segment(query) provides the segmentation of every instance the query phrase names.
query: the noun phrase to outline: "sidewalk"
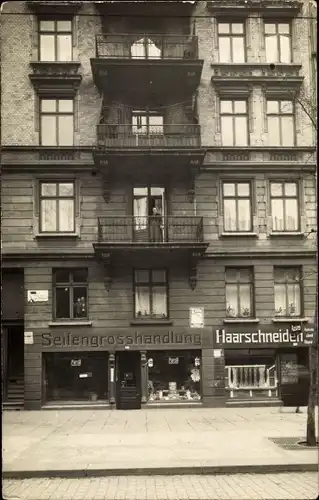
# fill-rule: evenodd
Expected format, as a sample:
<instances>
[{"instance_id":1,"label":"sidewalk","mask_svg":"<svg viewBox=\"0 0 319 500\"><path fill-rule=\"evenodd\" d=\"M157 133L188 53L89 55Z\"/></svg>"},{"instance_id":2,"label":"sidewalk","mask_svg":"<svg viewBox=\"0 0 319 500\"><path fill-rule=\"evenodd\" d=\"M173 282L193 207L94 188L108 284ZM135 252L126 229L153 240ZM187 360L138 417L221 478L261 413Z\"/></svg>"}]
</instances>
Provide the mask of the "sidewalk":
<instances>
[{"instance_id":1,"label":"sidewalk","mask_svg":"<svg viewBox=\"0 0 319 500\"><path fill-rule=\"evenodd\" d=\"M238 408L195 409L154 409L134 411L86 410L75 410L12 412L3 412L3 478L41 477L73 477L117 475L178 474L191 474L216 473L231 474L239 472L268 473L291 471L315 471L318 467L318 450L306 449L300 446L290 450L274 443L271 438L293 438L297 441L305 439L306 427L306 409L300 414L296 414L293 409L267 408Z\"/></svg>"}]
</instances>

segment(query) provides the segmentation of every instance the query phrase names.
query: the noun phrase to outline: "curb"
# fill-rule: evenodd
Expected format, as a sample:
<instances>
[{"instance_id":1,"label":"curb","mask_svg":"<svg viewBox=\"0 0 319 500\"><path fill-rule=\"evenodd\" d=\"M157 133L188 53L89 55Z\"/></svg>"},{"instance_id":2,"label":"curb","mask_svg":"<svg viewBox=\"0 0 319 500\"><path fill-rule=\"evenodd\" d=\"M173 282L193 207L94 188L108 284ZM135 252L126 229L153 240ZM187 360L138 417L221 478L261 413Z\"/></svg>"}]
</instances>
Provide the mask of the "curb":
<instances>
[{"instance_id":1,"label":"curb","mask_svg":"<svg viewBox=\"0 0 319 500\"><path fill-rule=\"evenodd\" d=\"M276 464L254 465L239 465L179 467L162 467L115 469L87 468L83 469L47 470L40 470L2 471L2 479L50 478L78 478L91 477L124 476L182 475L220 475L243 474L247 473L254 474L269 474L291 472L318 472L318 465L314 463L301 463L299 464Z\"/></svg>"}]
</instances>

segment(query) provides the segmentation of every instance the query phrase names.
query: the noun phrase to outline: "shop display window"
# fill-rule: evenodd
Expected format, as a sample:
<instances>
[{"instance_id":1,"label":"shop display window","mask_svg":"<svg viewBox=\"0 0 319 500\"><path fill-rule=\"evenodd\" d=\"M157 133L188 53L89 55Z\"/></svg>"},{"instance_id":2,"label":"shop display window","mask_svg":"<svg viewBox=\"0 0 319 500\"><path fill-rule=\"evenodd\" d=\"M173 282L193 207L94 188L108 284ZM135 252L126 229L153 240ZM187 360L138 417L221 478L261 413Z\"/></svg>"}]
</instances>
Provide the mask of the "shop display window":
<instances>
[{"instance_id":1,"label":"shop display window","mask_svg":"<svg viewBox=\"0 0 319 500\"><path fill-rule=\"evenodd\" d=\"M150 402L180 402L199 401L201 398L201 351L164 351L159 352L148 352L148 398Z\"/></svg>"},{"instance_id":2,"label":"shop display window","mask_svg":"<svg viewBox=\"0 0 319 500\"><path fill-rule=\"evenodd\" d=\"M225 352L225 373L226 387L233 389L266 389L276 388L278 380L276 361L276 349L227 349Z\"/></svg>"},{"instance_id":3,"label":"shop display window","mask_svg":"<svg viewBox=\"0 0 319 500\"><path fill-rule=\"evenodd\" d=\"M106 401L108 398L108 353L95 353L73 352L71 353L44 353L44 362L45 398L48 401Z\"/></svg>"}]
</instances>

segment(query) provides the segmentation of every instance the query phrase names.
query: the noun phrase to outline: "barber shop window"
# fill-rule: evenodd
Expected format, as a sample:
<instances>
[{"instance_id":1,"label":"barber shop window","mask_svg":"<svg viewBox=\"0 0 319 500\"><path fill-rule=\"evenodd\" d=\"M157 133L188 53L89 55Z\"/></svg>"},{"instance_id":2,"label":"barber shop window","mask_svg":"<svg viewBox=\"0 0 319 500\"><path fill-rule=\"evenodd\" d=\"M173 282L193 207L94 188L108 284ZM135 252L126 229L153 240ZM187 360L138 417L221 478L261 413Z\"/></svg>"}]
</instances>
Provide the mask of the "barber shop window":
<instances>
[{"instance_id":1,"label":"barber shop window","mask_svg":"<svg viewBox=\"0 0 319 500\"><path fill-rule=\"evenodd\" d=\"M56 269L54 272L54 316L56 320L69 319L69 320L86 319L88 318L88 310L87 306L88 292L88 273L87 269L75 269L71 270L65 269Z\"/></svg>"},{"instance_id":2,"label":"barber shop window","mask_svg":"<svg viewBox=\"0 0 319 500\"><path fill-rule=\"evenodd\" d=\"M164 269L139 269L134 271L134 280L133 284L134 292L134 314L136 319L164 319L168 318L168 288L167 271Z\"/></svg>"}]
</instances>

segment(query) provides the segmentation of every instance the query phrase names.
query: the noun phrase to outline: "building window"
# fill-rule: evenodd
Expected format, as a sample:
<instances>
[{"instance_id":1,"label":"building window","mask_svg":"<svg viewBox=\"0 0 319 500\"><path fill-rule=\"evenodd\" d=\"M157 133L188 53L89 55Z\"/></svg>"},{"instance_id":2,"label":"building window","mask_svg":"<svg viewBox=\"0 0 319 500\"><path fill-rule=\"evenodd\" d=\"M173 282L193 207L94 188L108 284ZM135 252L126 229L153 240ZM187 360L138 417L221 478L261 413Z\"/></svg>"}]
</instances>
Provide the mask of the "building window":
<instances>
[{"instance_id":1,"label":"building window","mask_svg":"<svg viewBox=\"0 0 319 500\"><path fill-rule=\"evenodd\" d=\"M226 268L226 318L250 318L254 316L253 297L253 270L250 268L243 268L239 269L231 268Z\"/></svg>"},{"instance_id":2,"label":"building window","mask_svg":"<svg viewBox=\"0 0 319 500\"><path fill-rule=\"evenodd\" d=\"M291 182L287 181L285 182L271 182L270 185L271 210L272 218L272 230L281 232L288 231L297 231L300 229L299 220L299 207L298 186L296 182Z\"/></svg>"},{"instance_id":3,"label":"building window","mask_svg":"<svg viewBox=\"0 0 319 500\"><path fill-rule=\"evenodd\" d=\"M268 138L269 146L288 146L286 147L294 146L295 142L295 130L294 109L294 105L292 101L287 101L267 100L267 118Z\"/></svg>"},{"instance_id":4,"label":"building window","mask_svg":"<svg viewBox=\"0 0 319 500\"><path fill-rule=\"evenodd\" d=\"M252 231L252 210L251 187L250 182L224 182L222 187L223 207L224 231L227 232L248 232Z\"/></svg>"},{"instance_id":5,"label":"building window","mask_svg":"<svg viewBox=\"0 0 319 500\"><path fill-rule=\"evenodd\" d=\"M72 352L53 352L43 353L45 368L44 376L46 381L43 395L46 401L66 401L101 402L105 403L108 399L108 370L104 368L108 365L109 354L105 351L99 352L74 351Z\"/></svg>"},{"instance_id":6,"label":"building window","mask_svg":"<svg viewBox=\"0 0 319 500\"><path fill-rule=\"evenodd\" d=\"M245 44L244 23L227 23L219 22L218 27L219 58L220 63L244 63L246 59L245 56Z\"/></svg>"},{"instance_id":7,"label":"building window","mask_svg":"<svg viewBox=\"0 0 319 500\"><path fill-rule=\"evenodd\" d=\"M134 271L134 278L135 318L142 319L148 318L157 319L164 319L168 317L168 289L167 274L166 270L160 269L154 269L150 270L144 269L140 269Z\"/></svg>"},{"instance_id":8,"label":"building window","mask_svg":"<svg viewBox=\"0 0 319 500\"><path fill-rule=\"evenodd\" d=\"M265 23L264 27L265 31L266 62L271 63L292 63L291 50L291 27L289 23Z\"/></svg>"},{"instance_id":9,"label":"building window","mask_svg":"<svg viewBox=\"0 0 319 500\"><path fill-rule=\"evenodd\" d=\"M221 120L221 130L222 146L248 146L248 123L247 100L234 101L226 100L221 100L220 104Z\"/></svg>"},{"instance_id":10,"label":"building window","mask_svg":"<svg viewBox=\"0 0 319 500\"><path fill-rule=\"evenodd\" d=\"M289 317L300 316L301 314L301 273L300 268L288 268L274 267L274 283L275 305L275 316Z\"/></svg>"},{"instance_id":11,"label":"building window","mask_svg":"<svg viewBox=\"0 0 319 500\"><path fill-rule=\"evenodd\" d=\"M74 140L74 103L72 99L40 99L40 143L44 146L73 146Z\"/></svg>"},{"instance_id":12,"label":"building window","mask_svg":"<svg viewBox=\"0 0 319 500\"><path fill-rule=\"evenodd\" d=\"M40 20L39 25L39 37L40 41L39 45L40 51L39 55L40 57L40 61L48 62L49 61L59 61L63 62L72 61L72 20Z\"/></svg>"},{"instance_id":13,"label":"building window","mask_svg":"<svg viewBox=\"0 0 319 500\"><path fill-rule=\"evenodd\" d=\"M75 269L71 270L65 269L56 269L54 273L55 311L55 319L85 319L88 317L87 306L87 291L88 285L87 281L88 277L88 273L87 269Z\"/></svg>"},{"instance_id":14,"label":"building window","mask_svg":"<svg viewBox=\"0 0 319 500\"><path fill-rule=\"evenodd\" d=\"M152 361L151 365L148 370L148 397L150 402L156 402L160 403L167 402L180 402L199 401L201 398L201 351L188 350L178 351L148 351L148 359Z\"/></svg>"},{"instance_id":15,"label":"building window","mask_svg":"<svg viewBox=\"0 0 319 500\"><path fill-rule=\"evenodd\" d=\"M53 182L40 182L40 233L74 233L75 229L75 182L65 182L61 183Z\"/></svg>"},{"instance_id":16,"label":"building window","mask_svg":"<svg viewBox=\"0 0 319 500\"><path fill-rule=\"evenodd\" d=\"M162 56L161 48L157 47L155 43L149 38L141 38L131 45L131 59L160 59Z\"/></svg>"},{"instance_id":17,"label":"building window","mask_svg":"<svg viewBox=\"0 0 319 500\"><path fill-rule=\"evenodd\" d=\"M133 134L142 135L152 135L163 134L164 130L164 116L156 112L148 111L150 112L142 111L132 111L132 124Z\"/></svg>"}]
</instances>

